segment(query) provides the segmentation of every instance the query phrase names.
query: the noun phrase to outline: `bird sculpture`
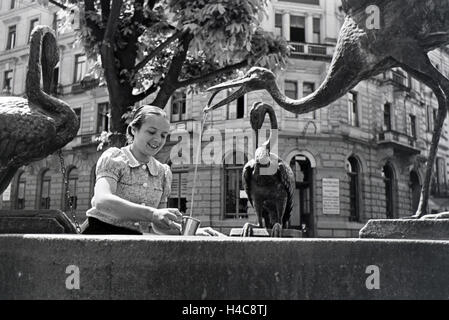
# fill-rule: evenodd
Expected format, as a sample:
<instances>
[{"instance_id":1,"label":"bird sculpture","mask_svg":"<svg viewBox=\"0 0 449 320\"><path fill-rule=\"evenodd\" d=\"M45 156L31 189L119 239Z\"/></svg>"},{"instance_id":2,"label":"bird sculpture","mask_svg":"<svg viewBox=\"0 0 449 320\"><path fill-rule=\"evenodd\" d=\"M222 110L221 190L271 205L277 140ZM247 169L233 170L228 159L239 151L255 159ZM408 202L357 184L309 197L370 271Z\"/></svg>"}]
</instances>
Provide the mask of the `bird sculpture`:
<instances>
[{"instance_id":1,"label":"bird sculpture","mask_svg":"<svg viewBox=\"0 0 449 320\"><path fill-rule=\"evenodd\" d=\"M412 218L419 218L427 214L428 202L432 171L449 102L449 81L430 61L427 52L449 44L449 0L406 0L402 1L390 0L341 0L346 16L336 46L334 55L325 80L317 90L304 98L296 100L286 97L277 87L274 74L268 70L261 68L253 68L243 77L208 89L214 91L238 86L242 87L224 100L204 110L209 111L226 104L247 92L266 89L281 107L293 113L304 114L327 106L348 92L360 82L395 67L400 67L428 86L436 95L439 107L434 127L418 209ZM378 25L371 23L371 19L378 19Z\"/></svg>"},{"instance_id":2,"label":"bird sculpture","mask_svg":"<svg viewBox=\"0 0 449 320\"><path fill-rule=\"evenodd\" d=\"M291 212L293 208L293 200L295 184L295 179L292 169L287 165L275 154L270 152L270 146L273 135L272 132L278 129L276 116L273 109L270 105L259 102L254 104L250 111L250 123L256 135L256 145L255 158L249 161L244 167L242 174L243 185L249 201L255 210L258 218L258 225L247 223L243 228L242 236L250 236L254 227L262 227L264 224L266 229L271 229L271 237L280 237L282 233L282 229L288 228ZM262 127L267 112L269 116L271 125L270 138L258 148L258 132ZM271 165L273 170L268 169Z\"/></svg>"},{"instance_id":3,"label":"bird sculpture","mask_svg":"<svg viewBox=\"0 0 449 320\"><path fill-rule=\"evenodd\" d=\"M30 51L28 69L26 77L26 95L27 99L19 97L0 97L0 194L4 191L19 168L33 162L44 158L62 148L76 136L79 128L79 121L74 111L63 101L49 95L52 83L53 71L59 60L59 53L54 32L48 26L38 26L33 29L30 40ZM39 86L42 74L43 89Z\"/></svg>"}]
</instances>

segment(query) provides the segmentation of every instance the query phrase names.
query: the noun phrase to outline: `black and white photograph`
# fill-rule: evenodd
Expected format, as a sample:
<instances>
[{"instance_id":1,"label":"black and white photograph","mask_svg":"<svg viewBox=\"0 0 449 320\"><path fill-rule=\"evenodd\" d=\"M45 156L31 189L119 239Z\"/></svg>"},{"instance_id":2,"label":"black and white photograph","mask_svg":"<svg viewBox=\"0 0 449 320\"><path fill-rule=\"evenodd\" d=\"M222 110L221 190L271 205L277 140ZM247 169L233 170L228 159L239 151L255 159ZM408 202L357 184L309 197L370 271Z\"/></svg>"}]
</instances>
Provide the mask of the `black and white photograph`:
<instances>
[{"instance_id":1,"label":"black and white photograph","mask_svg":"<svg viewBox=\"0 0 449 320\"><path fill-rule=\"evenodd\" d=\"M448 300L449 292L449 123L446 119L449 106L449 0L0 0L0 300L140 300L161 302L168 316L178 319L221 318L279 319L280 301L297 301L285 306L294 310L310 300Z\"/></svg>"}]
</instances>

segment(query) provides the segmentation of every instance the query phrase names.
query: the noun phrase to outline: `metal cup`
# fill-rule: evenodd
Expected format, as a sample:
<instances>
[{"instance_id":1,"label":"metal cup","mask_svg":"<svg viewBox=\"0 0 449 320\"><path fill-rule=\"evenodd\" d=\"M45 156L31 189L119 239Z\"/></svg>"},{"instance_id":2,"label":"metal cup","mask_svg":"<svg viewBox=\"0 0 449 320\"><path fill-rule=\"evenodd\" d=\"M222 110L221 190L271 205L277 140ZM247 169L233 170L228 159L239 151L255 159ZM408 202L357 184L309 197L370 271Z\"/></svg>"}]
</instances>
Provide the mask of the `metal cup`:
<instances>
[{"instance_id":1,"label":"metal cup","mask_svg":"<svg viewBox=\"0 0 449 320\"><path fill-rule=\"evenodd\" d=\"M182 219L182 235L195 235L197 230L200 225L201 221L197 219L193 218L189 216L184 216Z\"/></svg>"}]
</instances>

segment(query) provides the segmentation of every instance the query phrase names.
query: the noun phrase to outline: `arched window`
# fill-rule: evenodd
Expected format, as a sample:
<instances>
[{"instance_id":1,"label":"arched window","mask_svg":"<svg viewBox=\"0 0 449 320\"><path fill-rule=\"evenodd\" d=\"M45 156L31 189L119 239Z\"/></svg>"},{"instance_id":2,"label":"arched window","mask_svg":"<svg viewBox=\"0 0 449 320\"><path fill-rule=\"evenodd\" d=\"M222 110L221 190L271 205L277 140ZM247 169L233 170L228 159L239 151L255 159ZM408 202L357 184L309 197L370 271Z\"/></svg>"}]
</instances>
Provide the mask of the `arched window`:
<instances>
[{"instance_id":1,"label":"arched window","mask_svg":"<svg viewBox=\"0 0 449 320\"><path fill-rule=\"evenodd\" d=\"M78 171L76 167L74 167L69 171L68 176L68 182L69 188L70 200L67 199L66 192L64 195L65 210L71 209L70 208L70 202L71 204L73 209L77 209L77 193L78 175Z\"/></svg>"},{"instance_id":2,"label":"arched window","mask_svg":"<svg viewBox=\"0 0 449 320\"><path fill-rule=\"evenodd\" d=\"M391 104L389 103L385 103L384 106L384 119L383 130L388 132L392 130L392 124L391 126L392 120L392 111Z\"/></svg>"},{"instance_id":3,"label":"arched window","mask_svg":"<svg viewBox=\"0 0 449 320\"><path fill-rule=\"evenodd\" d=\"M186 116L186 111L187 99L186 90L179 90L174 93L172 97L171 108L171 122L177 122L183 120L185 120Z\"/></svg>"},{"instance_id":4,"label":"arched window","mask_svg":"<svg viewBox=\"0 0 449 320\"><path fill-rule=\"evenodd\" d=\"M389 220L394 218L394 206L395 208L394 199L394 173L393 169L390 164L387 163L383 168L383 175L385 187L386 207L386 216Z\"/></svg>"},{"instance_id":5,"label":"arched window","mask_svg":"<svg viewBox=\"0 0 449 320\"><path fill-rule=\"evenodd\" d=\"M437 195L440 197L445 197L446 195L447 186L446 177L446 166L445 159L439 156L436 160L436 166L435 170L436 170L437 191Z\"/></svg>"},{"instance_id":6,"label":"arched window","mask_svg":"<svg viewBox=\"0 0 449 320\"><path fill-rule=\"evenodd\" d=\"M410 174L410 187L411 199L412 211L415 212L417 211L420 199L421 187L419 177L416 171L411 171Z\"/></svg>"},{"instance_id":7,"label":"arched window","mask_svg":"<svg viewBox=\"0 0 449 320\"><path fill-rule=\"evenodd\" d=\"M95 186L96 180L96 164L92 169L91 171L90 180L89 198L88 205L90 209L92 206L92 205L91 201L94 195Z\"/></svg>"},{"instance_id":8,"label":"arched window","mask_svg":"<svg viewBox=\"0 0 449 320\"><path fill-rule=\"evenodd\" d=\"M248 208L249 202L243 192L242 174L243 164L239 163L237 155L237 152L233 152L226 159L224 166L224 197L225 201L224 206L224 218L248 218ZM244 163L248 162L246 155L244 157Z\"/></svg>"},{"instance_id":9,"label":"arched window","mask_svg":"<svg viewBox=\"0 0 449 320\"><path fill-rule=\"evenodd\" d=\"M50 193L51 187L51 177L48 169L42 173L41 180L40 192L39 203L39 209L50 209L51 198L50 197L51 191Z\"/></svg>"},{"instance_id":10,"label":"arched window","mask_svg":"<svg viewBox=\"0 0 449 320\"><path fill-rule=\"evenodd\" d=\"M355 157L351 155L347 162L347 172L349 176L350 192L349 196L350 198L350 212L349 221L360 221L360 212L361 208L360 203L360 196L361 192L360 187L360 167L359 163Z\"/></svg>"},{"instance_id":11,"label":"arched window","mask_svg":"<svg viewBox=\"0 0 449 320\"><path fill-rule=\"evenodd\" d=\"M20 172L18 178L17 177L16 194L15 205L15 209L24 209L25 207L25 198L26 184L26 180L24 172L22 172L24 171Z\"/></svg>"},{"instance_id":12,"label":"arched window","mask_svg":"<svg viewBox=\"0 0 449 320\"><path fill-rule=\"evenodd\" d=\"M167 206L171 208L178 208L180 212L185 213L187 212L187 199L188 191L187 187L188 183L188 171L182 170L172 170L173 178L171 188L171 193L169 196Z\"/></svg>"}]
</instances>

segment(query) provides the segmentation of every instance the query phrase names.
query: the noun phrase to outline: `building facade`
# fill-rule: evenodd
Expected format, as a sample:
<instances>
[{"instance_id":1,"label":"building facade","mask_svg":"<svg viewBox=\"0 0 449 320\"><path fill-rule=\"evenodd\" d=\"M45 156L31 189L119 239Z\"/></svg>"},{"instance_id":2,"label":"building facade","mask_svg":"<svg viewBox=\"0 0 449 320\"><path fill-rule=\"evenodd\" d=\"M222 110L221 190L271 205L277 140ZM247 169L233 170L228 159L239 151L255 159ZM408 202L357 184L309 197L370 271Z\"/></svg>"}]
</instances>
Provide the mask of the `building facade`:
<instances>
[{"instance_id":1,"label":"building facade","mask_svg":"<svg viewBox=\"0 0 449 320\"><path fill-rule=\"evenodd\" d=\"M210 226L226 232L247 222L256 222L256 217L242 189L241 173L244 163L253 157L253 136L249 122L249 111L253 103L263 101L274 106L278 122L278 144L274 147L281 158L291 166L295 174L296 186L291 227L305 230L305 235L311 237L355 237L367 221L374 218L394 218L411 215L417 208L437 107L435 96L427 87L400 69L395 69L361 83L344 97L327 107L299 117L280 108L266 92L252 92L232 103L211 113L204 124L201 148L197 159L203 107L207 104L209 94L192 95L185 90L176 93L165 108L170 117L172 129L172 140L182 139L171 151L170 161L174 177L169 205L188 212L201 219L203 225ZM263 27L286 38L294 49L285 70L277 74L277 85L288 96L296 100L314 91L324 80L344 17L338 0L271 0ZM105 86L85 87L84 83L89 65L81 48L76 46L73 32L58 34L58 43L61 50L61 61L55 74L59 79L53 93L68 102L78 113L81 121L79 136L63 149L70 193L80 222L84 219L93 193L96 162L100 155L95 138L108 129L109 119L108 95ZM57 8L43 8L32 1L15 1L21 5L15 7L7 0L0 3L0 83L4 95L23 95L28 52L27 41L32 23L58 25ZM0 208L31 209L35 208L68 210L64 194L65 187L57 155L52 156L21 169L1 199ZM430 210L449 211L447 180L449 147L449 127L446 121L435 167ZM449 53L445 50L437 50L429 54L435 66L448 77L449 71ZM216 99L224 98L229 93L224 91Z\"/></svg>"}]
</instances>

